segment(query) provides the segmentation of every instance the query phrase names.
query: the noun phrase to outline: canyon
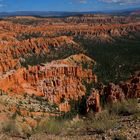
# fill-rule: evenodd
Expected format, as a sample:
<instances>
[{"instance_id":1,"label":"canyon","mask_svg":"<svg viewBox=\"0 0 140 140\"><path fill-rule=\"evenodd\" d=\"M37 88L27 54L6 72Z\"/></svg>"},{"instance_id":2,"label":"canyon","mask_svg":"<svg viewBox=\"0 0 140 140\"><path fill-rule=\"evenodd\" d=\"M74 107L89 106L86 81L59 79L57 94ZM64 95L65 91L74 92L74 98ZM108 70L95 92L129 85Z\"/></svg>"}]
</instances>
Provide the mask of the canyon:
<instances>
[{"instance_id":1,"label":"canyon","mask_svg":"<svg viewBox=\"0 0 140 140\"><path fill-rule=\"evenodd\" d=\"M13 114L19 111L22 117L26 117L26 121L31 127L35 127L37 122L32 116L36 117L47 116L59 116L64 115L70 112L74 109L78 112L86 114L92 110L95 114L104 110L103 103L108 104L114 104L121 101L131 99L140 99L140 50L139 46L140 42L140 18L136 16L118 16L98 14L84 14L86 15L64 17L62 18L48 18L19 16L15 17L7 17L0 20L0 97L2 101L0 105L2 107L1 112L4 110L9 110L2 114L7 118L11 113ZM6 106L3 102L9 100Z\"/></svg>"},{"instance_id":2,"label":"canyon","mask_svg":"<svg viewBox=\"0 0 140 140\"><path fill-rule=\"evenodd\" d=\"M140 30L140 25L139 18L128 16L127 18L122 16L118 17L117 16L101 15L84 15L82 16L77 16L62 18L48 18L44 19L32 17L11 17L3 19L0 23L1 27L0 40L0 53L1 57L0 66L0 87L3 91L8 93L9 91L18 94L26 93L44 96L55 103L60 103L60 100L62 97L66 99L72 99L80 97L86 94L86 87L82 84L83 80L87 82L87 84L97 82L97 76L93 72L93 68L96 63L92 58L88 58L87 53L84 56L85 48L81 46L79 42L76 42L75 38L82 39L88 39L93 41L94 45L108 44L112 44L116 42L120 38L125 38L133 40L136 40L139 35ZM26 24L26 21L33 24ZM116 88L113 85L109 88ZM67 61L71 58L71 62ZM52 95L54 99L50 99ZM85 65L88 69L84 68ZM116 89L120 89L117 86ZM49 94L49 89L51 90Z\"/></svg>"}]
</instances>

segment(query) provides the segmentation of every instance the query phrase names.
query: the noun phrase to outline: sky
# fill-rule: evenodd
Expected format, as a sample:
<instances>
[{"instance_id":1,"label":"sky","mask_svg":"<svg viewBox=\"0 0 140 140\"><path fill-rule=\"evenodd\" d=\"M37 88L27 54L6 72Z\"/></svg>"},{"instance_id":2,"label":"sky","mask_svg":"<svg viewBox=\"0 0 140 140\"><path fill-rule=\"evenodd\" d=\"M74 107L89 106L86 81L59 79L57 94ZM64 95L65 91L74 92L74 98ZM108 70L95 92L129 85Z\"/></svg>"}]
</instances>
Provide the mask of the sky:
<instances>
[{"instance_id":1,"label":"sky","mask_svg":"<svg viewBox=\"0 0 140 140\"><path fill-rule=\"evenodd\" d=\"M140 0L0 0L0 12L18 11L101 11L116 10L133 8L140 7Z\"/></svg>"}]
</instances>

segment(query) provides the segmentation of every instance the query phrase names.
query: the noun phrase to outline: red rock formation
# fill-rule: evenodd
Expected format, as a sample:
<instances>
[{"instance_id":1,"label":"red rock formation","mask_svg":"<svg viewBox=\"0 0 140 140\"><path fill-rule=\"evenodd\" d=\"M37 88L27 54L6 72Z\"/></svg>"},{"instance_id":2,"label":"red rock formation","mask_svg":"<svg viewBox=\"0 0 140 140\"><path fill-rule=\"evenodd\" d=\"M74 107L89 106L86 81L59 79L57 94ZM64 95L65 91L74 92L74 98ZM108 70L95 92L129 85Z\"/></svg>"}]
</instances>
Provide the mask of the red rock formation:
<instances>
[{"instance_id":1,"label":"red rock formation","mask_svg":"<svg viewBox=\"0 0 140 140\"><path fill-rule=\"evenodd\" d=\"M120 85L123 90L124 94L125 94L126 98L140 98L140 73L138 73L125 83L121 84Z\"/></svg>"},{"instance_id":2,"label":"red rock formation","mask_svg":"<svg viewBox=\"0 0 140 140\"><path fill-rule=\"evenodd\" d=\"M123 92L119 85L116 85L112 83L111 83L106 87L105 87L104 91L106 95L107 101L111 103L112 103L123 100L125 97Z\"/></svg>"},{"instance_id":3,"label":"red rock formation","mask_svg":"<svg viewBox=\"0 0 140 140\"><path fill-rule=\"evenodd\" d=\"M100 98L99 92L97 90L93 89L92 88L90 96L88 98L86 103L87 105L87 112L89 112L91 110L95 111L93 112L97 112L101 111Z\"/></svg>"},{"instance_id":4,"label":"red rock formation","mask_svg":"<svg viewBox=\"0 0 140 140\"><path fill-rule=\"evenodd\" d=\"M131 21L135 22L136 20L137 19L133 17L129 17L119 16L120 17L116 16L112 16L100 14L88 14L90 15L86 14L88 15L78 16L74 16L68 17L64 20L67 21L65 22L78 24L82 23L81 24L85 23L90 25L91 26L97 24L108 24L119 23L117 24L121 23L124 23L133 22Z\"/></svg>"},{"instance_id":5,"label":"red rock formation","mask_svg":"<svg viewBox=\"0 0 140 140\"><path fill-rule=\"evenodd\" d=\"M122 99L136 98L140 98L140 73L138 73L127 81L119 84L120 85L116 85L112 83L111 83L107 86L103 87L105 86L102 86L103 89L101 89L102 93L101 91L102 94L100 95L105 95L106 97L107 102L113 103L119 101L124 100Z\"/></svg>"},{"instance_id":6,"label":"red rock formation","mask_svg":"<svg viewBox=\"0 0 140 140\"><path fill-rule=\"evenodd\" d=\"M48 18L43 20L39 18L31 18L23 17L9 18L4 21L0 21L0 88L8 93L19 94L25 93L38 95L39 96L45 96L48 100L50 102L59 104L59 109L62 111L67 111L71 108L68 103L70 99L77 100L86 94L86 88L83 84L84 80L86 83L97 82L97 77L92 73L92 69L95 63L94 61L87 57L81 54L73 56L66 58L67 50L72 52L78 49L78 53L81 52L79 45L74 41L73 37L92 39L96 43L112 43L116 38L121 37L129 37L130 32L131 34L139 33L140 29L140 24L138 19L134 19L130 18L105 16L103 14L101 17L92 15L88 15L80 17L71 17L59 19L53 18ZM139 76L137 76L123 84L119 85L111 84L101 91L106 93L108 102L113 102L118 100L122 100L124 96L128 98L135 97L135 98L140 96L140 83ZM93 110L98 111L100 110L99 93L96 91L91 93L91 95L88 99L87 104L88 109L91 107ZM67 58L62 60L53 62L46 65L39 61L40 57L45 60L42 62L54 60L55 56L53 55L58 55L57 59ZM33 61L37 61L39 65L33 66L29 66L28 60L33 57ZM24 25L24 19L33 21L37 21L39 23L33 23L33 25ZM27 63L28 69L21 67L24 66L23 62ZM59 58L59 53L63 53L63 56ZM85 70L83 67L83 63L87 67ZM53 59L44 59L47 58L52 58ZM31 63L30 65L36 65ZM56 52L55 54L52 52Z\"/></svg>"},{"instance_id":7,"label":"red rock formation","mask_svg":"<svg viewBox=\"0 0 140 140\"><path fill-rule=\"evenodd\" d=\"M90 69L84 69L80 66L76 66L69 63L67 64L62 64L63 60L60 64L55 62L49 63L51 64L34 66L33 67L29 66L28 69L22 68L12 72L8 74L2 79L0 79L0 88L6 92L9 93L19 94L27 93L31 95L33 94L39 96L44 96L49 102L54 103L59 105L59 109L64 112L70 110L70 105L68 104L70 100L77 100L86 94L86 89L82 82L83 80L88 83L93 82L95 82L95 77ZM7 83L6 85L4 84Z\"/></svg>"}]
</instances>

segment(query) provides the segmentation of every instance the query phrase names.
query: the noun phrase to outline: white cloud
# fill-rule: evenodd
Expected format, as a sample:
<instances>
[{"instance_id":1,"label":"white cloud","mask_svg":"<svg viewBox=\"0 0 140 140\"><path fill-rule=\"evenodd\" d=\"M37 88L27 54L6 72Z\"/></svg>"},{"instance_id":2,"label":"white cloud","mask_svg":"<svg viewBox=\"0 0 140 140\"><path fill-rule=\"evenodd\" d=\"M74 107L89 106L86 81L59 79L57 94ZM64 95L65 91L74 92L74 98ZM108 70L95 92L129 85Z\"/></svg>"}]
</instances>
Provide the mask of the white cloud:
<instances>
[{"instance_id":1,"label":"white cloud","mask_svg":"<svg viewBox=\"0 0 140 140\"><path fill-rule=\"evenodd\" d=\"M127 4L133 5L134 4L140 4L140 0L98 0L100 1L108 3L113 3L122 5Z\"/></svg>"},{"instance_id":2,"label":"white cloud","mask_svg":"<svg viewBox=\"0 0 140 140\"><path fill-rule=\"evenodd\" d=\"M7 6L6 3L5 5L3 0L0 0L0 8L3 8Z\"/></svg>"},{"instance_id":3,"label":"white cloud","mask_svg":"<svg viewBox=\"0 0 140 140\"><path fill-rule=\"evenodd\" d=\"M87 0L79 0L80 3L85 4L87 3Z\"/></svg>"},{"instance_id":4,"label":"white cloud","mask_svg":"<svg viewBox=\"0 0 140 140\"><path fill-rule=\"evenodd\" d=\"M81 4L87 4L88 2L88 0L72 0L72 2L77 2Z\"/></svg>"}]
</instances>

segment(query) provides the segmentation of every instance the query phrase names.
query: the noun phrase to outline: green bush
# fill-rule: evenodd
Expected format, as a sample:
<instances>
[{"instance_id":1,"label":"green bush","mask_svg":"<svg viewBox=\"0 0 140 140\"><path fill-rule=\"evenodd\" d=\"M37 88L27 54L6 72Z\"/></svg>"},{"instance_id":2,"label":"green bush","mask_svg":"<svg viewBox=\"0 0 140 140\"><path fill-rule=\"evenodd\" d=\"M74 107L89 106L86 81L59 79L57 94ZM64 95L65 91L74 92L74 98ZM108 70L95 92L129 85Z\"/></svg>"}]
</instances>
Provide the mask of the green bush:
<instances>
[{"instance_id":1,"label":"green bush","mask_svg":"<svg viewBox=\"0 0 140 140\"><path fill-rule=\"evenodd\" d=\"M21 127L17 125L15 121L11 120L10 120L6 122L5 122L2 127L2 131L5 133L7 133L11 135L20 135L22 132Z\"/></svg>"},{"instance_id":2,"label":"green bush","mask_svg":"<svg viewBox=\"0 0 140 140\"><path fill-rule=\"evenodd\" d=\"M115 114L124 116L128 115L132 115L138 112L138 108L137 107L138 103L136 99L128 99L130 100L126 100L119 102L115 102L117 103L107 105L106 108L111 114Z\"/></svg>"},{"instance_id":3,"label":"green bush","mask_svg":"<svg viewBox=\"0 0 140 140\"><path fill-rule=\"evenodd\" d=\"M60 134L65 127L66 125L65 126L65 121L60 120L62 121L58 120L57 120L53 118L48 118L50 119L45 119L40 121L36 129L36 132L44 132L50 134Z\"/></svg>"},{"instance_id":4,"label":"green bush","mask_svg":"<svg viewBox=\"0 0 140 140\"><path fill-rule=\"evenodd\" d=\"M95 118L94 116L90 122L89 123L91 124L89 124L91 128L92 128L98 133L104 133L106 131L115 127L117 123L117 118L116 120L117 116L115 115L108 114L110 113L108 111L104 111L100 113L96 115L95 114Z\"/></svg>"},{"instance_id":5,"label":"green bush","mask_svg":"<svg viewBox=\"0 0 140 140\"><path fill-rule=\"evenodd\" d=\"M114 135L113 140L127 140L127 136L126 136L122 134L119 134L115 136Z\"/></svg>"}]
</instances>

